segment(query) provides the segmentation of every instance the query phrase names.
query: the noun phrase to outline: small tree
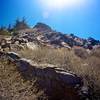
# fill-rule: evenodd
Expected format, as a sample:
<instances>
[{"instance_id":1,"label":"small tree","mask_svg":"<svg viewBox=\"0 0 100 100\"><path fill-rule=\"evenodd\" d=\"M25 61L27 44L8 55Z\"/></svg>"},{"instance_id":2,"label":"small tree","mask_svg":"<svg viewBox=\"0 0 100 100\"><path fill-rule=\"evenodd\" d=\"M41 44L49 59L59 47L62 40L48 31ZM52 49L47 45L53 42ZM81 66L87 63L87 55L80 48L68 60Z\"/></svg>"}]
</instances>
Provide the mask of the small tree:
<instances>
[{"instance_id":1,"label":"small tree","mask_svg":"<svg viewBox=\"0 0 100 100\"><path fill-rule=\"evenodd\" d=\"M23 19L21 21L18 19L17 18L16 22L14 26L14 30L16 30L16 31L29 28L29 27L26 22L26 20L23 16Z\"/></svg>"}]
</instances>

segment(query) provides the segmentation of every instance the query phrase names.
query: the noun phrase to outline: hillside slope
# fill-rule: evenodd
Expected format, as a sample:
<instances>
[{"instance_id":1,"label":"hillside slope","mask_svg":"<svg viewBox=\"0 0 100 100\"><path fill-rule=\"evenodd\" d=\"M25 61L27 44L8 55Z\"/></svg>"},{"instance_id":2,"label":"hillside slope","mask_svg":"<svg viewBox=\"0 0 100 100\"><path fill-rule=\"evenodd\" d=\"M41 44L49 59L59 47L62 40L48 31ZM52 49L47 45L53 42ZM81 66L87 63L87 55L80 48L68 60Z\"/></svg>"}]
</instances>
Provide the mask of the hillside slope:
<instances>
[{"instance_id":1,"label":"hillside slope","mask_svg":"<svg viewBox=\"0 0 100 100\"><path fill-rule=\"evenodd\" d=\"M29 60L22 59L16 54L12 52L6 53L0 52L0 81L0 96L1 100L22 100L41 100L39 99L44 100L67 100L65 99L72 100L80 100L81 98L81 96L79 94L80 88L83 84L82 79L76 75L65 71L59 68L55 68L49 67L44 68L33 66L27 61ZM77 87L77 88L74 87L78 86Z\"/></svg>"},{"instance_id":2,"label":"hillside slope","mask_svg":"<svg viewBox=\"0 0 100 100\"><path fill-rule=\"evenodd\" d=\"M54 48L59 48L63 47L66 48L70 48L75 46L84 48L88 49L92 49L94 46L98 46L99 45L100 47L100 41L94 39L90 37L87 39L80 38L76 36L73 34L66 34L59 32L58 32L54 30L49 26L43 23L38 23L32 28L30 29L26 28L28 29L23 29L16 31L17 32L12 34L19 34L15 36L14 35L13 39L25 39L29 41L27 42L37 42L43 45L48 46Z\"/></svg>"}]
</instances>

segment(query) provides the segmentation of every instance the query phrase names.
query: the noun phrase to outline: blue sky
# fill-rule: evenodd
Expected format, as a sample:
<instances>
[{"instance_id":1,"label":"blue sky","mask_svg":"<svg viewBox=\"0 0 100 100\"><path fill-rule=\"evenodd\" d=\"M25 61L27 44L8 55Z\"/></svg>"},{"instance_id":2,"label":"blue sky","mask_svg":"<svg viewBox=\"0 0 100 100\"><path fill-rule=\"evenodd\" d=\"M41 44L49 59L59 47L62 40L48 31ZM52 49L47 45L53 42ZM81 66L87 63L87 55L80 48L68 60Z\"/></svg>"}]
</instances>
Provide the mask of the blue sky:
<instances>
[{"instance_id":1,"label":"blue sky","mask_svg":"<svg viewBox=\"0 0 100 100\"><path fill-rule=\"evenodd\" d=\"M17 18L22 19L20 18L25 17L27 21L30 26L34 26L37 22L41 22L45 23L49 25L56 30L65 33L73 33L78 36L81 37L86 38L91 36L92 37L100 40L100 0L79 0L75 4L75 2L73 3L74 0L71 1L73 2L68 2L68 0L65 1L67 1L66 3L68 4L64 5L61 1L60 3L61 0L40 0L0 0L0 25L6 26L10 24L14 24L14 23ZM83 1L84 2L82 2L78 4L79 1ZM62 0L64 1L66 0Z\"/></svg>"}]
</instances>

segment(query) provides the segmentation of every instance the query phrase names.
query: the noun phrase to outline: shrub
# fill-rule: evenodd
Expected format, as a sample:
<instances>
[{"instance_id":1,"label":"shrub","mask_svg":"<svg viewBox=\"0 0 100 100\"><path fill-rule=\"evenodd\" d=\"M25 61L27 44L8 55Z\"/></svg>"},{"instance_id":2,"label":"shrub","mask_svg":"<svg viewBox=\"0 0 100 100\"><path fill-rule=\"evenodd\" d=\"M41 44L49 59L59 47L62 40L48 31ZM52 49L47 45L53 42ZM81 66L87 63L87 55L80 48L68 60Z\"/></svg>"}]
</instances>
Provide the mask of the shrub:
<instances>
[{"instance_id":1,"label":"shrub","mask_svg":"<svg viewBox=\"0 0 100 100\"><path fill-rule=\"evenodd\" d=\"M10 36L12 34L7 31L8 30L1 29L0 30L0 35L5 35Z\"/></svg>"},{"instance_id":2,"label":"shrub","mask_svg":"<svg viewBox=\"0 0 100 100\"><path fill-rule=\"evenodd\" d=\"M74 49L74 51L76 55L77 56L83 59L86 59L89 55L87 51L85 49L81 48L76 48L78 49Z\"/></svg>"}]
</instances>

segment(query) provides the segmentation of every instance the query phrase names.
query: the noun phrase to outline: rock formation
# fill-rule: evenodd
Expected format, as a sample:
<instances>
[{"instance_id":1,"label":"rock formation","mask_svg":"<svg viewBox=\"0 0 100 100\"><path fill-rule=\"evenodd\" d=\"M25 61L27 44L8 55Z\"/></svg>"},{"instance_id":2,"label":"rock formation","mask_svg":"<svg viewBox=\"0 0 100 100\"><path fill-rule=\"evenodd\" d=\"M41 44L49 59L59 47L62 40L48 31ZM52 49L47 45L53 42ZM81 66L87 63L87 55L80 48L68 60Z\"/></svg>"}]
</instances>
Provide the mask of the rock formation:
<instances>
[{"instance_id":1,"label":"rock formation","mask_svg":"<svg viewBox=\"0 0 100 100\"><path fill-rule=\"evenodd\" d=\"M96 40L92 38L86 39L80 38L76 36L73 34L69 34L69 35L61 33L62 32L58 32L54 30L49 26L43 23L38 23L31 29L24 28L17 31L18 32L16 36L13 37L16 39L20 39L18 40L24 39L28 40L30 42L37 42L43 45L44 45L55 48L63 47L66 48L71 48L75 46L84 48L88 49L92 49L94 47L92 46L99 45L100 45L100 41ZM17 26L20 27L20 25Z\"/></svg>"},{"instance_id":2,"label":"rock formation","mask_svg":"<svg viewBox=\"0 0 100 100\"><path fill-rule=\"evenodd\" d=\"M23 59L19 57L19 55L13 52L10 52L6 53L0 52L0 59L5 57L5 59L8 59L9 63L12 63L16 65L16 67L20 73L22 77L26 80L27 80L31 81L32 79L37 78L36 85L39 89L43 89L45 91L46 95L48 95L49 100L81 100L82 94L81 90L83 86L83 82L82 78L77 76L77 75L67 71L63 70L59 68L45 67L47 68L38 68L35 66L31 65L29 61L27 59Z\"/></svg>"}]
</instances>

